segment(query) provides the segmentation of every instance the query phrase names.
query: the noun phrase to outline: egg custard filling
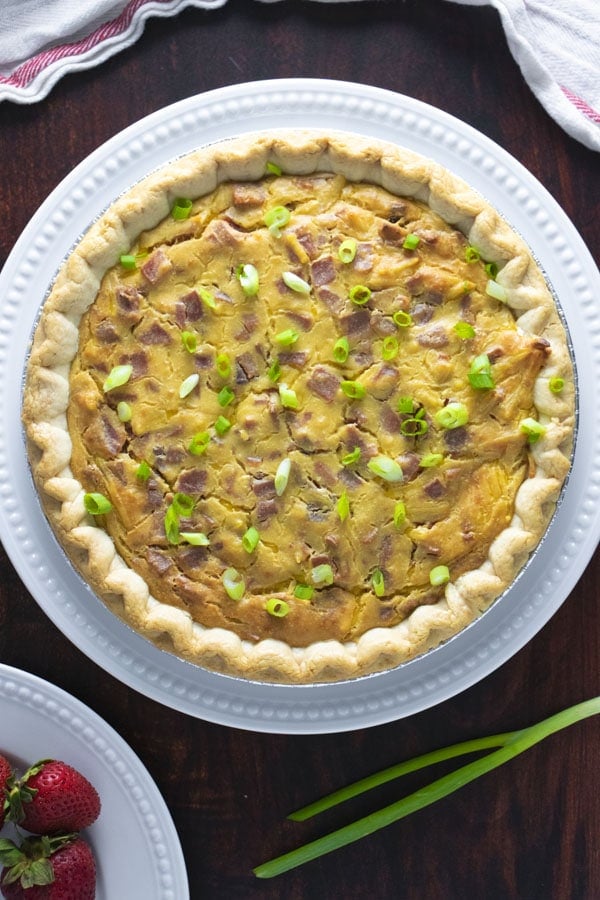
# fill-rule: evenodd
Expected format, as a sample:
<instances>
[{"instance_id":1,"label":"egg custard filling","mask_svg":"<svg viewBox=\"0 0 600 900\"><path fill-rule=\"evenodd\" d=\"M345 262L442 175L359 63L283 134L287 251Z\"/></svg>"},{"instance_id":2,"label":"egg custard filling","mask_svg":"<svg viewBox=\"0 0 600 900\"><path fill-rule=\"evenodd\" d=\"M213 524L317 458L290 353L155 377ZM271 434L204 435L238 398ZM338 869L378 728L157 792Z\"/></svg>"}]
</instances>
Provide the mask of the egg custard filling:
<instances>
[{"instance_id":1,"label":"egg custard filling","mask_svg":"<svg viewBox=\"0 0 600 900\"><path fill-rule=\"evenodd\" d=\"M143 205L155 185L137 187L112 213L129 233L126 245L106 218L94 227L104 229L96 284L82 300L69 274L49 296L33 346L24 410L30 440L38 452L33 464L52 522L75 564L116 613L158 644L212 669L271 681L337 680L397 665L461 630L510 584L544 532L568 470L573 429L573 375L563 326L540 272L520 241L475 193L433 164L387 145L347 147L347 139L306 135L294 138L259 138L231 161L231 145L207 155L224 171L208 191L186 190L195 157L184 165L184 178L167 174L161 210L149 217ZM62 318L74 350L67 366L48 359L52 324ZM58 417L43 411L50 387L62 397ZM396 187L394 177L416 181L412 194ZM60 430L61 452L50 446L52 428Z\"/></svg>"}]
</instances>

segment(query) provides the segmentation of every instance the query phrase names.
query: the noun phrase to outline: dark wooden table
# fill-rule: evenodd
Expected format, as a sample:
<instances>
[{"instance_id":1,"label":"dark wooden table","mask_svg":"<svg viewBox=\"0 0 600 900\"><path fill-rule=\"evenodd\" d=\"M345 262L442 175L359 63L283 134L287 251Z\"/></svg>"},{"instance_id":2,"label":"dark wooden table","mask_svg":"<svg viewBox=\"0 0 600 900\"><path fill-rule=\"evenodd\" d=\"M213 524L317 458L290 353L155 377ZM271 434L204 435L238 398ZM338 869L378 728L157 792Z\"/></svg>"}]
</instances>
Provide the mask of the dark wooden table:
<instances>
[{"instance_id":1,"label":"dark wooden table","mask_svg":"<svg viewBox=\"0 0 600 900\"><path fill-rule=\"evenodd\" d=\"M597 553L571 596L537 636L500 669L464 693L414 717L352 733L298 737L245 732L191 718L140 695L107 674L72 645L42 613L4 555L0 555L0 661L39 675L77 696L108 721L141 757L165 798L181 838L194 900L352 898L435 900L500 898L592 900L600 896L600 786L598 772L600 721L590 720L558 735L508 765L437 804L353 846L272 881L256 881L250 869L259 862L403 795L399 787L391 786L345 810L333 811L321 822L292 825L283 818L291 810L325 792L402 759L456 741L524 726L571 704L600 693L600 638L597 597L600 557ZM600 257L600 213L598 203L599 157L564 134L535 100L506 46L498 15L490 8L466 7L435 0L397 0L328 6L293 0L269 6L244 0L231 0L223 9L207 12L189 9L176 18L150 21L136 45L98 68L62 79L46 100L29 107L0 103L0 263L4 263L19 232L48 193L93 149L138 118L186 96L228 84L273 77L311 76L363 82L413 96L461 118L503 146L538 178L570 216L597 261ZM416 775L409 788L423 782Z\"/></svg>"}]
</instances>

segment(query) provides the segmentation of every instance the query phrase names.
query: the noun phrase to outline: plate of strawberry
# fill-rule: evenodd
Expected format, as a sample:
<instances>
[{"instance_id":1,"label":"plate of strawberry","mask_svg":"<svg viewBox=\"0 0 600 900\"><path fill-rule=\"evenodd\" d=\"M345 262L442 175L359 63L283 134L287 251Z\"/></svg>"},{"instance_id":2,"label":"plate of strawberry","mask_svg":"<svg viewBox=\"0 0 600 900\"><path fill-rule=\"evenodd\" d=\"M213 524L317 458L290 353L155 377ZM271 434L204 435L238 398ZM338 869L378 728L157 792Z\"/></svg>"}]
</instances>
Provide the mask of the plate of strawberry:
<instances>
[{"instance_id":1,"label":"plate of strawberry","mask_svg":"<svg viewBox=\"0 0 600 900\"><path fill-rule=\"evenodd\" d=\"M59 688L31 674L0 664L0 897L11 900L113 900L117 897L142 897L146 900L186 900L189 896L186 869L177 833L162 796L143 764L118 734L89 708Z\"/></svg>"}]
</instances>

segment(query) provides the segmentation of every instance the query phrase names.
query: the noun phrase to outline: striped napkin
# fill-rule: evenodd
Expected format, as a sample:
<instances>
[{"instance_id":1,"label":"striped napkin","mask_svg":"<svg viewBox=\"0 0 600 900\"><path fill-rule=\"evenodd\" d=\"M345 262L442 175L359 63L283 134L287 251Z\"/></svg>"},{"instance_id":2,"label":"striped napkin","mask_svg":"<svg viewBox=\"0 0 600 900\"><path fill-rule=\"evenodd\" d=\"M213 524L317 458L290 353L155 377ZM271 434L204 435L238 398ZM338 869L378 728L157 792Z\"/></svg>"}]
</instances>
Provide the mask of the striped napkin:
<instances>
[{"instance_id":1,"label":"striped napkin","mask_svg":"<svg viewBox=\"0 0 600 900\"><path fill-rule=\"evenodd\" d=\"M64 0L0 0L0 99L23 103L32 103L43 99L64 74L98 65L139 38L149 16L171 16L190 6L206 9L222 7L228 0ZM600 150L600 0L436 0L476 6L492 5L497 9L511 51L531 89L549 114L572 136L589 148ZM342 0L314 0L334 3ZM498 73L490 72L489 77L496 78Z\"/></svg>"}]
</instances>

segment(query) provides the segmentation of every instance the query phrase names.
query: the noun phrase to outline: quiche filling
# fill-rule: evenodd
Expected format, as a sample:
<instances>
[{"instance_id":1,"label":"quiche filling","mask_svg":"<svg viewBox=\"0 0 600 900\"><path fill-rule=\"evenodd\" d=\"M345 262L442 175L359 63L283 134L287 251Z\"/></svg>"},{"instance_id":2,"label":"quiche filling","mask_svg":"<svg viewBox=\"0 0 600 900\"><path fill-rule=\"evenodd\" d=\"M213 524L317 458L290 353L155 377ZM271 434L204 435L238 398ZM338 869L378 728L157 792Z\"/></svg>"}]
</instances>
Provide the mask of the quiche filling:
<instances>
[{"instance_id":1,"label":"quiche filling","mask_svg":"<svg viewBox=\"0 0 600 900\"><path fill-rule=\"evenodd\" d=\"M98 294L79 324L79 349L70 370L67 418L72 447L70 468L86 493L86 508L110 535L122 560L145 580L154 599L185 611L205 628L222 628L252 642L274 637L295 648L324 640L354 641L373 628L397 626L419 607L440 603L449 582L483 565L494 541L512 522L518 488L533 474L532 448L544 432L534 401L535 382L550 353L550 341L521 330L490 265L464 235L419 200L401 198L376 185L352 182L337 174L276 175L256 181L226 182L193 203L177 201L169 217L143 234L105 274ZM548 379L549 391L560 394L562 378Z\"/></svg>"}]
</instances>

